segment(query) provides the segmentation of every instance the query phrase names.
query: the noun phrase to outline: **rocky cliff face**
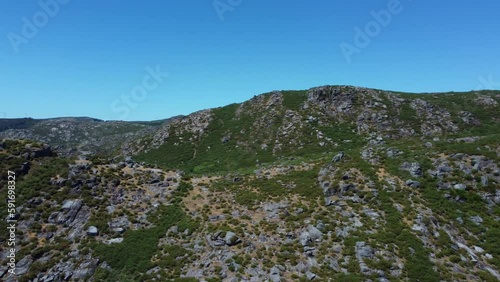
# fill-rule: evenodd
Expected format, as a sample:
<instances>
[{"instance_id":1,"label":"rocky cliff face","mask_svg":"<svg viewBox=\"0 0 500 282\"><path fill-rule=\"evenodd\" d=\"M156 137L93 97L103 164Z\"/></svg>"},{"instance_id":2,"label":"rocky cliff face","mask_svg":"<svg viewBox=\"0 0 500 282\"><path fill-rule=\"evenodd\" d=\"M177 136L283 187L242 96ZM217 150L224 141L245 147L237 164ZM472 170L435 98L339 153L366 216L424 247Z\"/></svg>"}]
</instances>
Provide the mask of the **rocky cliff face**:
<instances>
[{"instance_id":1,"label":"rocky cliff face","mask_svg":"<svg viewBox=\"0 0 500 282\"><path fill-rule=\"evenodd\" d=\"M122 143L123 158L113 160L97 156L62 158L49 145L28 141L1 141L0 152L2 197L7 197L7 169L17 172L17 217L16 278L8 273L6 241L2 241L0 275L4 281L163 281L182 278L186 281L291 281L299 280L346 281L495 281L500 279L500 185L500 139L499 92L484 92L433 94L407 94L344 86L325 86L303 91L279 91L257 96L247 102L198 112L175 120ZM6 226L0 226L1 238L7 238ZM6 207L0 206L1 217L7 218Z\"/></svg>"}]
</instances>

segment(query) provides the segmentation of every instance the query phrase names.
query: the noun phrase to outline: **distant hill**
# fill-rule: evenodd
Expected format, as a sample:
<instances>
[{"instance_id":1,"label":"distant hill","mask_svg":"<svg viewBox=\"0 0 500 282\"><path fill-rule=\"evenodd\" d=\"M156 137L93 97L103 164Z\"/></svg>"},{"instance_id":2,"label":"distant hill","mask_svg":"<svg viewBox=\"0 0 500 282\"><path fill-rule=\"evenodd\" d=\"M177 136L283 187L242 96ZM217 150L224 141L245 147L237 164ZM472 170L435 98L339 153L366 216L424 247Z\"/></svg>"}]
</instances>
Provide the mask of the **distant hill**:
<instances>
[{"instance_id":1,"label":"distant hill","mask_svg":"<svg viewBox=\"0 0 500 282\"><path fill-rule=\"evenodd\" d=\"M17 118L13 119L0 119L0 132L3 131L10 129L25 129L29 128L39 121L41 121L30 118Z\"/></svg>"},{"instance_id":2,"label":"distant hill","mask_svg":"<svg viewBox=\"0 0 500 282\"><path fill-rule=\"evenodd\" d=\"M60 117L62 118L42 119L33 119L29 118L17 119L0 119L0 138L21 139L34 140L40 142L51 144L54 150L64 154L76 153L78 151L91 151L97 153L110 154L116 151L124 141L140 137L155 130L159 126L170 121L170 119L146 122L105 121L97 119L85 117Z\"/></svg>"}]
</instances>

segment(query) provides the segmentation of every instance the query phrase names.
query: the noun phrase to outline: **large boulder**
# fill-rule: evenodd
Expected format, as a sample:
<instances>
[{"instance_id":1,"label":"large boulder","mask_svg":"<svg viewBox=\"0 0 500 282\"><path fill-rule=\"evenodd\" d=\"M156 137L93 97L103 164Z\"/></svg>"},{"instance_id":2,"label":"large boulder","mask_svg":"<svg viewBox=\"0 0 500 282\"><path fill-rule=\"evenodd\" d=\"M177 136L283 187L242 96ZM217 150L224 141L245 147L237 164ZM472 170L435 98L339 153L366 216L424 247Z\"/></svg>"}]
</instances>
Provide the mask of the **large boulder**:
<instances>
[{"instance_id":1,"label":"large boulder","mask_svg":"<svg viewBox=\"0 0 500 282\"><path fill-rule=\"evenodd\" d=\"M59 224L64 224L68 225L72 223L75 219L78 213L82 207L82 201L80 200L66 200L63 204L61 208L61 212L58 215L56 221Z\"/></svg>"},{"instance_id":2,"label":"large boulder","mask_svg":"<svg viewBox=\"0 0 500 282\"><path fill-rule=\"evenodd\" d=\"M87 235L92 236L97 236L99 233L98 228L94 226L89 226L87 230Z\"/></svg>"},{"instance_id":3,"label":"large boulder","mask_svg":"<svg viewBox=\"0 0 500 282\"><path fill-rule=\"evenodd\" d=\"M311 236L308 231L303 231L299 236L299 240L301 245L304 246L308 246L312 241Z\"/></svg>"},{"instance_id":4,"label":"large boulder","mask_svg":"<svg viewBox=\"0 0 500 282\"><path fill-rule=\"evenodd\" d=\"M210 234L206 236L206 239L209 245L213 247L219 247L227 245L228 246L233 246L238 244L242 242L240 238L233 232L229 231L226 232L222 231L217 231L217 232Z\"/></svg>"},{"instance_id":5,"label":"large boulder","mask_svg":"<svg viewBox=\"0 0 500 282\"><path fill-rule=\"evenodd\" d=\"M46 144L45 144L40 148L32 148L30 156L33 158L38 158L51 156L55 155L50 146Z\"/></svg>"},{"instance_id":6,"label":"large boulder","mask_svg":"<svg viewBox=\"0 0 500 282\"><path fill-rule=\"evenodd\" d=\"M227 231L224 240L226 244L226 245L231 246L236 245L240 243L241 243L241 239L233 232L229 231Z\"/></svg>"},{"instance_id":7,"label":"large boulder","mask_svg":"<svg viewBox=\"0 0 500 282\"><path fill-rule=\"evenodd\" d=\"M311 225L309 225L307 230L310 235L310 236L312 240L317 240L321 239L321 238L323 234L319 229Z\"/></svg>"}]
</instances>

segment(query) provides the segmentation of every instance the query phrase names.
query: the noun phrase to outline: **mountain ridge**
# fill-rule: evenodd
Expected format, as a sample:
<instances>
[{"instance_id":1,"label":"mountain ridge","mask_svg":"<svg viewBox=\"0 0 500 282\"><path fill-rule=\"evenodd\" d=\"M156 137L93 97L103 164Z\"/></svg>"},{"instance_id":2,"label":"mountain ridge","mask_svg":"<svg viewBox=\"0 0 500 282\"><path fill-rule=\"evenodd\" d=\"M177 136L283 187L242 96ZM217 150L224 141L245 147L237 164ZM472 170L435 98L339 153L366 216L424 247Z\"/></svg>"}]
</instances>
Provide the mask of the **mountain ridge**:
<instances>
[{"instance_id":1,"label":"mountain ridge","mask_svg":"<svg viewBox=\"0 0 500 282\"><path fill-rule=\"evenodd\" d=\"M303 129L308 126L311 130L316 130L324 124L332 123L355 127L359 135L376 134L392 139L413 136L451 135L459 131L477 129L475 133L481 134L480 129L486 128L477 123L482 119L488 124L498 125L499 116L493 109L497 108L500 92L496 91L457 93L421 94L396 93L373 89L347 86L323 86L301 91L276 91L259 95L243 103L199 111L164 126L159 129L151 136L134 141L126 146L123 153L127 155L140 155L139 159L153 162L157 159L146 156L148 151L157 150L171 135L170 130L180 123L179 129L190 125L190 131L180 130L174 136L194 134L194 137L186 136L180 138L200 138L202 131L208 128L213 118L227 122L237 120L234 126L247 127L254 130L252 137L254 144L260 134L272 134L275 141L280 138L278 132L265 132L264 125L250 124L249 119L259 120L259 116L266 116L267 120L273 120L274 124L293 126L295 121ZM456 108L472 107L476 103L475 112L460 111ZM310 117L319 120L319 127L309 125L318 121L302 122ZM259 113L259 108L274 111L273 116L265 112ZM447 97L456 98L461 104L452 101L447 105ZM286 128L273 128L287 135ZM142 149L134 149L134 143L143 145ZM346 128L338 129L347 134ZM451 112L446 106L454 106ZM491 116L483 116L486 111ZM265 140L259 140L267 146ZM286 113L290 115L287 122ZM218 138L229 137L219 135ZM223 118L216 117L219 113ZM493 134L495 129L489 129ZM237 132L230 133L238 136ZM307 132L310 136L314 132ZM244 140L250 136L243 136ZM294 139L301 139L299 135ZM228 115L233 115L225 120ZM420 127L415 125L420 122ZM335 101L329 101L333 97ZM237 107L234 111L231 107Z\"/></svg>"}]
</instances>

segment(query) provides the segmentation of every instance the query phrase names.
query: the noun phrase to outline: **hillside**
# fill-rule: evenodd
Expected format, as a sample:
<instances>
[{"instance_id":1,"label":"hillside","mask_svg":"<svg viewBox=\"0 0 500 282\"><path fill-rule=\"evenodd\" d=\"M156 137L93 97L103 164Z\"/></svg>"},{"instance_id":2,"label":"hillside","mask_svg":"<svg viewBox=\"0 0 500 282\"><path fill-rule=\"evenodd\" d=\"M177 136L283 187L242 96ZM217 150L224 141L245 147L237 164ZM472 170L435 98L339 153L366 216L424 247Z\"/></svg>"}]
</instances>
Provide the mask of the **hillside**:
<instances>
[{"instance_id":1,"label":"hillside","mask_svg":"<svg viewBox=\"0 0 500 282\"><path fill-rule=\"evenodd\" d=\"M345 86L326 86L311 89L307 91L278 91L257 96L247 102L198 112L165 125L154 133L124 146L125 155L136 155L136 159L167 168L180 168L197 173L232 170L251 167L290 156L297 157L306 156L314 158L334 150L359 150L369 143L369 139L380 138L384 140L418 139L424 142L440 136L444 143L450 138L493 135L500 132L500 118L498 102L499 92L488 91L465 93L410 94Z\"/></svg>"},{"instance_id":2,"label":"hillside","mask_svg":"<svg viewBox=\"0 0 500 282\"><path fill-rule=\"evenodd\" d=\"M7 170L16 172L17 242L16 263L20 281L258 281L499 281L500 275L500 91L411 94L347 86L324 86L302 91L276 91L256 96L243 103L201 111L155 126L124 122L107 124L106 131L97 126L60 126L70 121L53 120L45 124L23 121L16 127L0 132L0 136L18 139L20 132L31 130L20 138L36 140L5 140L0 142L1 195L7 197ZM92 151L88 159L79 159L53 148L67 144ZM6 240L0 239L2 264L0 272L3 281L16 281L8 272ZM81 140L97 140L98 136L111 136L112 150L105 142L83 147ZM59 134L47 136L36 128L58 128ZM0 238L9 236L5 221L0 228ZM0 216L7 218L7 203L1 202ZM79 133L63 139L67 128Z\"/></svg>"},{"instance_id":3,"label":"hillside","mask_svg":"<svg viewBox=\"0 0 500 282\"><path fill-rule=\"evenodd\" d=\"M65 118L43 119L33 119L29 118L17 119L0 119L0 138L34 140L38 142L51 144L54 150L66 155L75 155L85 151L89 151L104 154L110 154L117 150L124 140L133 140L153 131L159 126L170 121L170 119L157 121L143 122L105 121L97 119L82 117L67 117Z\"/></svg>"}]
</instances>

